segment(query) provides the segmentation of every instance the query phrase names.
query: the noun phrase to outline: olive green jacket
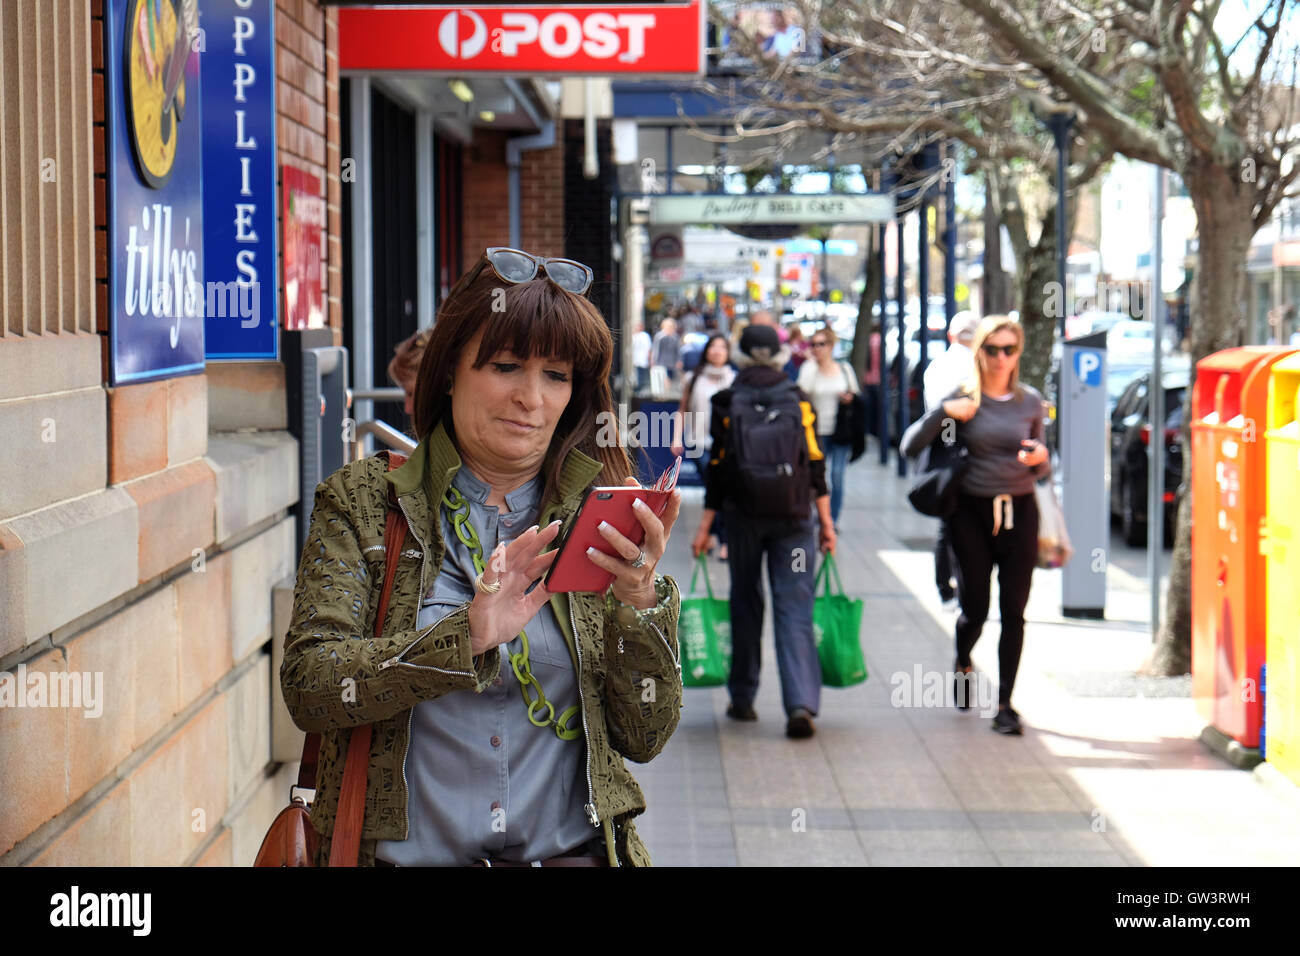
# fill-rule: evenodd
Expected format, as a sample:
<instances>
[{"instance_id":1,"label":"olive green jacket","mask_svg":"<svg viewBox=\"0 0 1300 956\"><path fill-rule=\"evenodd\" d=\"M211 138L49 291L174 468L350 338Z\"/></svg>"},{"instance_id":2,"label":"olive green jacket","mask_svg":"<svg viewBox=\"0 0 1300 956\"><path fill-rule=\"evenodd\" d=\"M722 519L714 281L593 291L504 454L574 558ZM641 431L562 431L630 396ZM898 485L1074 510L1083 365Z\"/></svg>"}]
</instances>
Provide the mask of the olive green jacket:
<instances>
[{"instance_id":1,"label":"olive green jacket","mask_svg":"<svg viewBox=\"0 0 1300 956\"><path fill-rule=\"evenodd\" d=\"M385 459L376 456L344 466L319 485L298 572L291 626L286 636L280 683L289 712L299 728L322 735L311 821L322 840L318 863L327 859L351 727L373 722L360 858L361 865L374 865L376 841L408 839L406 760L413 706L453 691L480 693L499 673L500 655L492 652L472 660L467 603L423 633L415 628L421 599L438 576L445 549L435 508L462 462L441 424L422 442L406 464L388 473ZM619 623L604 595L587 593L555 594L550 601L570 649L578 679L593 835L603 831L607 846L616 845L619 864L650 865L649 856L630 820L645 809L644 796L623 761L647 762L661 751L679 721L682 692L676 630L681 598L673 578L655 576L661 603L631 624ZM390 484L411 528L399 561L382 637L375 639L372 632L385 568L384 532ZM564 461L556 499L543 504L540 525L561 517L568 526L601 464L575 449Z\"/></svg>"}]
</instances>

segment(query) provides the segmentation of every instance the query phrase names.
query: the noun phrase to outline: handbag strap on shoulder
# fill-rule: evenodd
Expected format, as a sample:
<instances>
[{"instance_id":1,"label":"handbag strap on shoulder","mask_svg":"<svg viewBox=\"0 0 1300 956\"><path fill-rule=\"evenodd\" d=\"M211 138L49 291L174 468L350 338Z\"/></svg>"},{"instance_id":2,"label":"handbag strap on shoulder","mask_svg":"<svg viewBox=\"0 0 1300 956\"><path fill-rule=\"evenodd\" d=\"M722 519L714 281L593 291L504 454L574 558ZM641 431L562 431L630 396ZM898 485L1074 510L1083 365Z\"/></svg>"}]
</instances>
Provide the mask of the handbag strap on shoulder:
<instances>
[{"instance_id":1,"label":"handbag strap on shoulder","mask_svg":"<svg viewBox=\"0 0 1300 956\"><path fill-rule=\"evenodd\" d=\"M330 851L329 866L356 866L364 816L364 805L370 746L373 728L370 723L353 728L350 733L344 771ZM387 514L384 537L385 547L385 577L376 614L374 634L376 638L381 636L395 578L395 573L405 541L407 526L404 514L392 499L390 490L390 507ZM314 790L321 737L319 733L309 733L305 739L298 786ZM388 470L393 470L405 463L406 457L390 452L388 456Z\"/></svg>"}]
</instances>

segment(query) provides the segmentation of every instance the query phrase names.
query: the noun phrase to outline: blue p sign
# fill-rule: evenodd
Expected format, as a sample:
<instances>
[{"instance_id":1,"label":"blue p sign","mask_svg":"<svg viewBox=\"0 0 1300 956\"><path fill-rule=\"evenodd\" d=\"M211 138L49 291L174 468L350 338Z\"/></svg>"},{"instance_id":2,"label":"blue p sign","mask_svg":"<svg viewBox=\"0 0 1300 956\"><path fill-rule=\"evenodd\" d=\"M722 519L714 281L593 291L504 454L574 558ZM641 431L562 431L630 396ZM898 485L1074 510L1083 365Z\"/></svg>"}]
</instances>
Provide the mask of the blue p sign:
<instances>
[{"instance_id":1,"label":"blue p sign","mask_svg":"<svg viewBox=\"0 0 1300 956\"><path fill-rule=\"evenodd\" d=\"M1101 363L1100 354L1093 350L1078 350L1075 355L1074 364L1076 374L1081 383L1088 386L1096 386L1101 384Z\"/></svg>"}]
</instances>

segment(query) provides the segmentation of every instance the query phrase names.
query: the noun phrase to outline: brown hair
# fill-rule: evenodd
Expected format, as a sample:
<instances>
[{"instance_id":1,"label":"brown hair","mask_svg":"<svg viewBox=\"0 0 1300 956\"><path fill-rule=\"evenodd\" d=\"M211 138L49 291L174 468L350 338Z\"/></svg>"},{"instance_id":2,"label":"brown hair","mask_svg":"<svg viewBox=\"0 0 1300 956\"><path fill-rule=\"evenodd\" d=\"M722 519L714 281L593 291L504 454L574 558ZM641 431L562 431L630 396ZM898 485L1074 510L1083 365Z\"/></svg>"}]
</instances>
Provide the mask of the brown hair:
<instances>
[{"instance_id":1,"label":"brown hair","mask_svg":"<svg viewBox=\"0 0 1300 956\"><path fill-rule=\"evenodd\" d=\"M811 342L813 337L820 335L824 335L827 339L829 346L833 347L837 341L838 337L828 322L810 335L809 342Z\"/></svg>"},{"instance_id":2,"label":"brown hair","mask_svg":"<svg viewBox=\"0 0 1300 956\"><path fill-rule=\"evenodd\" d=\"M404 340L396 346L393 357L387 368L390 380L396 385L404 389L415 383L423 355L433 330L425 328L418 331Z\"/></svg>"},{"instance_id":3,"label":"brown hair","mask_svg":"<svg viewBox=\"0 0 1300 956\"><path fill-rule=\"evenodd\" d=\"M597 446L598 415L605 412L613 422L615 413L609 382L613 356L613 337L600 311L584 297L564 290L543 276L516 285L500 279L484 258L458 281L439 311L419 369L413 404L413 422L417 436L423 441L441 421L455 443L449 391L461 354L479 331L483 333L472 365L479 369L498 353L506 349L522 360L537 356L564 359L573 362L571 398L556 427L542 470L545 476L544 502L553 498L563 461L575 448L604 465L598 483L620 484L634 472L625 450L617 444Z\"/></svg>"},{"instance_id":4,"label":"brown hair","mask_svg":"<svg viewBox=\"0 0 1300 956\"><path fill-rule=\"evenodd\" d=\"M1008 315L986 315L980 322L975 332L971 347L974 354L974 374L965 387L968 395L978 406L983 392L984 380L983 347L988 338L1000 331L1009 330L1016 334L1019 353L1023 353L1024 345L1024 330L1020 323ZM1019 384L1019 355L1012 369L1009 384L1017 399L1021 396L1022 390Z\"/></svg>"}]
</instances>

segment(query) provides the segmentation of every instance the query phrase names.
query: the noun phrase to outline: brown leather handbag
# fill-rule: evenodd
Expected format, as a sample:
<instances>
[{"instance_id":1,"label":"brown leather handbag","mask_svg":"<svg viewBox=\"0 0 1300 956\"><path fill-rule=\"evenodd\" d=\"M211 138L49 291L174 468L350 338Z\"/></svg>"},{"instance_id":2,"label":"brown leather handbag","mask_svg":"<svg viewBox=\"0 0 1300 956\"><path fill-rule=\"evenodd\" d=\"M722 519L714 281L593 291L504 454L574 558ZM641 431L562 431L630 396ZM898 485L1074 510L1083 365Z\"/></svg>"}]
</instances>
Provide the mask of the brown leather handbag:
<instances>
[{"instance_id":1,"label":"brown leather handbag","mask_svg":"<svg viewBox=\"0 0 1300 956\"><path fill-rule=\"evenodd\" d=\"M314 790L321 737L319 733L308 733L305 739L297 786L291 787L291 802L272 822L255 859L254 867L315 867L320 840L310 821L308 802L294 790ZM351 729L328 865L332 867L353 867L357 865L364 814L364 804L372 726L368 724ZM393 499L390 490L390 503L385 530L385 578L376 616L374 634L377 639L381 636L399 559L405 540L407 525L404 515ZM388 467L393 470L405 462L405 457L389 452Z\"/></svg>"}]
</instances>

